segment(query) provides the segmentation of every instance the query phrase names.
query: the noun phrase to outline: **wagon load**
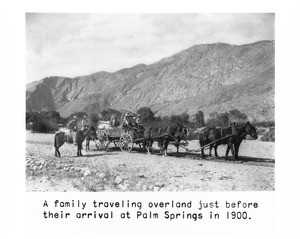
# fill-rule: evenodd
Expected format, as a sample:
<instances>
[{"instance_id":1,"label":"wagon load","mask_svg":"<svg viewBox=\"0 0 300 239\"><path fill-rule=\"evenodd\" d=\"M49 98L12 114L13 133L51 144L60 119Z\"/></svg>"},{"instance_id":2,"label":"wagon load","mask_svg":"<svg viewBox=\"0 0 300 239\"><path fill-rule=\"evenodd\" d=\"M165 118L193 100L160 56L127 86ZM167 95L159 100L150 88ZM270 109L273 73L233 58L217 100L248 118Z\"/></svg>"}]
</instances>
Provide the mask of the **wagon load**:
<instances>
[{"instance_id":1,"label":"wagon load","mask_svg":"<svg viewBox=\"0 0 300 239\"><path fill-rule=\"evenodd\" d=\"M110 121L99 121L98 124L98 129L101 130L108 129L112 129L112 126L110 125Z\"/></svg>"}]
</instances>

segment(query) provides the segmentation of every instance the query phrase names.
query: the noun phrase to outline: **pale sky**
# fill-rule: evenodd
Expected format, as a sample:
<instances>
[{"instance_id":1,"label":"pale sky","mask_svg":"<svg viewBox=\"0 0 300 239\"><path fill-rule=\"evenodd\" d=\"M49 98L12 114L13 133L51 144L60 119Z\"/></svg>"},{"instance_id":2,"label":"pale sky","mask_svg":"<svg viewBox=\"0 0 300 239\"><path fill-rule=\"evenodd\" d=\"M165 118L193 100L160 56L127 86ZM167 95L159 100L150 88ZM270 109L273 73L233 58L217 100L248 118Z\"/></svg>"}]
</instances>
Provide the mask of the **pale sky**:
<instances>
[{"instance_id":1,"label":"pale sky","mask_svg":"<svg viewBox=\"0 0 300 239\"><path fill-rule=\"evenodd\" d=\"M127 68L140 63L149 64L195 45L220 42L238 45L250 43L262 40L275 40L275 14L252 14L80 14L68 13L64 14L44 13L26 13L26 83L42 79L47 76L59 76L72 77L90 74L100 71L114 72L123 68Z\"/></svg>"}]
</instances>

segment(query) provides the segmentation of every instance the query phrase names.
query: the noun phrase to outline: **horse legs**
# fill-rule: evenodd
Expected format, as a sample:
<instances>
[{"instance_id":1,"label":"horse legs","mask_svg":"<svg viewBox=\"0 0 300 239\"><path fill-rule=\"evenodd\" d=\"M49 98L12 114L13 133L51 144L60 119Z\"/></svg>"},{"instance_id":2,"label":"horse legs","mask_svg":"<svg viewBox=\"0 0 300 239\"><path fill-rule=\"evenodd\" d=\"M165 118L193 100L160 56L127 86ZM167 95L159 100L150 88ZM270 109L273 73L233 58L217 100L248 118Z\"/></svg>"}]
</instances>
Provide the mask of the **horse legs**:
<instances>
[{"instance_id":1,"label":"horse legs","mask_svg":"<svg viewBox=\"0 0 300 239\"><path fill-rule=\"evenodd\" d=\"M228 159L228 155L230 148L228 144L227 146L225 158L226 162Z\"/></svg>"},{"instance_id":2,"label":"horse legs","mask_svg":"<svg viewBox=\"0 0 300 239\"><path fill-rule=\"evenodd\" d=\"M215 153L215 157L218 159L220 159L219 155L218 157L217 149L219 145L217 144L216 143L214 147Z\"/></svg>"},{"instance_id":3,"label":"horse legs","mask_svg":"<svg viewBox=\"0 0 300 239\"><path fill-rule=\"evenodd\" d=\"M82 153L82 148L83 150L82 143L78 143L79 147L79 155L82 156L83 156Z\"/></svg>"},{"instance_id":4,"label":"horse legs","mask_svg":"<svg viewBox=\"0 0 300 239\"><path fill-rule=\"evenodd\" d=\"M82 146L78 141L77 143L77 156L82 156L81 151Z\"/></svg>"},{"instance_id":5,"label":"horse legs","mask_svg":"<svg viewBox=\"0 0 300 239\"><path fill-rule=\"evenodd\" d=\"M240 145L240 143L236 143L234 146L235 151L235 155L234 156L237 161L238 159L238 153Z\"/></svg>"},{"instance_id":6,"label":"horse legs","mask_svg":"<svg viewBox=\"0 0 300 239\"><path fill-rule=\"evenodd\" d=\"M86 151L85 149L86 152L90 150L89 148L90 142L90 140L88 139L86 139Z\"/></svg>"},{"instance_id":7,"label":"horse legs","mask_svg":"<svg viewBox=\"0 0 300 239\"><path fill-rule=\"evenodd\" d=\"M210 159L212 156L211 152L213 147L214 147L214 145L210 145L209 154Z\"/></svg>"}]
</instances>

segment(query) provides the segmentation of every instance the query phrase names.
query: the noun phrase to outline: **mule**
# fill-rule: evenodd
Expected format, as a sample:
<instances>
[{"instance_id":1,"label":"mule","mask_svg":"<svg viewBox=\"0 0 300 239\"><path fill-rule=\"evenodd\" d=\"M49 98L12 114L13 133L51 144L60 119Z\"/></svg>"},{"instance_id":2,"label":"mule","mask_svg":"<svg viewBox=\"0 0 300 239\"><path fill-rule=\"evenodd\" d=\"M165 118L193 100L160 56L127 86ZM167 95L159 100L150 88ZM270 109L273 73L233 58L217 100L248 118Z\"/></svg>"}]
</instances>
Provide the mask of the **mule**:
<instances>
[{"instance_id":1,"label":"mule","mask_svg":"<svg viewBox=\"0 0 300 239\"><path fill-rule=\"evenodd\" d=\"M84 141L87 136L91 135L96 138L97 138L96 131L94 127L92 126L90 126L86 129L84 129L76 132L76 136L77 150L77 156L83 156L81 151L82 149L82 145ZM59 132L55 134L54 139L55 155L56 157L60 157L61 155L59 151L59 149L66 141L67 143L67 136L65 132Z\"/></svg>"},{"instance_id":2,"label":"mule","mask_svg":"<svg viewBox=\"0 0 300 239\"><path fill-rule=\"evenodd\" d=\"M256 129L249 121L245 123L235 124L225 128L209 128L201 133L199 135L199 142L201 147L213 142L216 141L214 144L210 145L210 149L209 156L211 157L212 148L214 148L216 158L220 158L218 155L217 150L218 146L222 144L227 144L225 159L228 160L228 155L230 150L234 158L234 161L238 160L238 156L239 148L241 143L246 137L246 135L250 135L254 139L258 139ZM201 148L201 154L202 158L205 158L204 149L205 148ZM230 137L223 138L227 136Z\"/></svg>"},{"instance_id":3,"label":"mule","mask_svg":"<svg viewBox=\"0 0 300 239\"><path fill-rule=\"evenodd\" d=\"M151 128L146 128L144 132L143 139L143 148L145 152L147 149L147 153L150 154L150 150L152 147L155 140L156 139L157 139L160 133L161 129L157 128L149 127Z\"/></svg>"},{"instance_id":4,"label":"mule","mask_svg":"<svg viewBox=\"0 0 300 239\"><path fill-rule=\"evenodd\" d=\"M167 156L167 148L170 142L174 142L174 144L177 149L177 154L179 154L179 148L181 139L186 141L186 137L188 136L189 132L189 128L179 123L177 123L166 127L165 134L164 134L160 143L162 145L160 145L163 150L163 155L166 156Z\"/></svg>"}]
</instances>

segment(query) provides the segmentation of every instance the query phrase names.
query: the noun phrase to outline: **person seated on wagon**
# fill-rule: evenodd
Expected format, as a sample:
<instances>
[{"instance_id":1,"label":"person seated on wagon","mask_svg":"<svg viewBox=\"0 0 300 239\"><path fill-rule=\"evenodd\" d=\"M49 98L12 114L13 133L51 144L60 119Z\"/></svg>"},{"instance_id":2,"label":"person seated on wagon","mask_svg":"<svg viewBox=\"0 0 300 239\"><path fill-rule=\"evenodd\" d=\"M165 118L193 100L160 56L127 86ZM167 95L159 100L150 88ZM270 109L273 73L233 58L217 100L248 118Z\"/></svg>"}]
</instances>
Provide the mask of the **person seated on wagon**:
<instances>
[{"instance_id":1,"label":"person seated on wagon","mask_svg":"<svg viewBox=\"0 0 300 239\"><path fill-rule=\"evenodd\" d=\"M131 121L132 121L132 115L129 113L125 113L123 119L122 127L126 128L124 129L132 128L133 125Z\"/></svg>"},{"instance_id":2,"label":"person seated on wagon","mask_svg":"<svg viewBox=\"0 0 300 239\"><path fill-rule=\"evenodd\" d=\"M142 125L140 116L136 117L133 118L134 128L139 131L143 131L144 130L144 126Z\"/></svg>"},{"instance_id":3,"label":"person seated on wagon","mask_svg":"<svg viewBox=\"0 0 300 239\"><path fill-rule=\"evenodd\" d=\"M120 122L118 121L117 116L116 114L112 115L111 118L110 123L111 127L116 127L120 125Z\"/></svg>"}]
</instances>

